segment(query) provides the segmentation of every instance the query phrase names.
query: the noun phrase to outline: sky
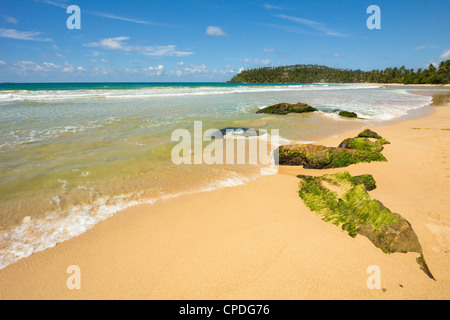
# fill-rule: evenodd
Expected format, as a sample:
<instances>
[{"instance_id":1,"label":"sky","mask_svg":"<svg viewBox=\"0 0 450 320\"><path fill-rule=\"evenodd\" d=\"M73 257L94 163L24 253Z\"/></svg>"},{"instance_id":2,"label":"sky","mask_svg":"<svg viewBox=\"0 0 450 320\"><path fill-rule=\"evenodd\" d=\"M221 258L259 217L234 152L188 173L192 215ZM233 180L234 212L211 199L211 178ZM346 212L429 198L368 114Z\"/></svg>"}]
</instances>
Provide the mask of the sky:
<instances>
[{"instance_id":1,"label":"sky","mask_svg":"<svg viewBox=\"0 0 450 320\"><path fill-rule=\"evenodd\" d=\"M446 0L369 0L295 0L277 1L255 0L157 0L0 0L0 82L216 82L226 81L242 70L260 67L302 64L316 64L339 68L368 70L392 67L422 68L450 58L450 1ZM369 29L366 22L373 14L366 11L371 4L380 7L381 29ZM73 12L67 13L67 8L74 4L80 8L80 29L68 29L67 22Z\"/></svg>"}]
</instances>

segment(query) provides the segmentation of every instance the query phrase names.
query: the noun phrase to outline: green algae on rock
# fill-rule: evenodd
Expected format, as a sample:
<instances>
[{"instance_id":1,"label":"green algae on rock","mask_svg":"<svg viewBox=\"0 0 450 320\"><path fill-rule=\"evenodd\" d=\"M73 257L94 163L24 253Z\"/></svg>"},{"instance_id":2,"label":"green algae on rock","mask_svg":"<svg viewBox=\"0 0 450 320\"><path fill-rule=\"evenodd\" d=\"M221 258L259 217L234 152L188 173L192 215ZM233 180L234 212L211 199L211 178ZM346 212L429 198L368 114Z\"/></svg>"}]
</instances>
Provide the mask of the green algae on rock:
<instances>
[{"instance_id":1,"label":"green algae on rock","mask_svg":"<svg viewBox=\"0 0 450 320\"><path fill-rule=\"evenodd\" d=\"M285 115L291 113L305 113L314 112L318 110L306 104L302 103L293 104L285 103L280 103L278 104L272 105L257 111L256 113L259 114L263 113L270 114Z\"/></svg>"},{"instance_id":2,"label":"green algae on rock","mask_svg":"<svg viewBox=\"0 0 450 320\"><path fill-rule=\"evenodd\" d=\"M284 145L279 147L278 151L279 165L285 165L302 166L308 169L322 169L346 167L350 165L362 162L368 162L377 161L386 162L387 160L381 152L384 149L383 144L389 144L389 142L374 132L367 130L359 134L379 138L375 142L363 137L349 138L344 140L337 148L311 144L305 145Z\"/></svg>"},{"instance_id":3,"label":"green algae on rock","mask_svg":"<svg viewBox=\"0 0 450 320\"><path fill-rule=\"evenodd\" d=\"M434 279L423 257L423 251L417 236L408 221L396 213L393 213L380 202L376 200L372 200L368 192L367 184L372 191L375 187L375 181L371 175L356 176L352 177L349 172L345 171L333 175L327 174L321 177L299 175L300 181L299 195L308 207L313 211L323 216L323 220L339 226L352 237L359 234L365 236L377 247L386 253L402 252L401 253L413 252L421 254L417 261L421 268L430 278Z\"/></svg>"},{"instance_id":4,"label":"green algae on rock","mask_svg":"<svg viewBox=\"0 0 450 320\"><path fill-rule=\"evenodd\" d=\"M280 146L278 150L279 164L284 165L302 166L308 169L321 169L345 167L362 162L383 161L388 161L381 153L363 150L328 147L310 144L308 145L288 145Z\"/></svg>"},{"instance_id":5,"label":"green algae on rock","mask_svg":"<svg viewBox=\"0 0 450 320\"><path fill-rule=\"evenodd\" d=\"M371 138L378 139L376 140L383 138L380 136L375 132L369 129L366 129L357 136L357 137L364 138Z\"/></svg>"},{"instance_id":6,"label":"green algae on rock","mask_svg":"<svg viewBox=\"0 0 450 320\"><path fill-rule=\"evenodd\" d=\"M339 146L339 148L353 149L369 151L374 152L379 152L383 151L384 147L380 144L376 142L373 142L366 138L360 138L356 137L358 138L349 138L344 140Z\"/></svg>"},{"instance_id":7,"label":"green algae on rock","mask_svg":"<svg viewBox=\"0 0 450 320\"><path fill-rule=\"evenodd\" d=\"M371 138L376 139L376 143L380 145L390 144L390 142L379 135L375 132L369 129L367 129L365 130L359 134L358 134L357 138Z\"/></svg>"},{"instance_id":8,"label":"green algae on rock","mask_svg":"<svg viewBox=\"0 0 450 320\"><path fill-rule=\"evenodd\" d=\"M360 185L360 184L364 185L367 191L371 191L375 189L376 189L376 182L373 177L373 176L369 174L364 174L366 175L355 176L350 178L351 182L355 185Z\"/></svg>"},{"instance_id":9,"label":"green algae on rock","mask_svg":"<svg viewBox=\"0 0 450 320\"><path fill-rule=\"evenodd\" d=\"M358 118L358 115L356 113L352 112L344 111L340 111L338 114L339 116L347 118Z\"/></svg>"}]
</instances>

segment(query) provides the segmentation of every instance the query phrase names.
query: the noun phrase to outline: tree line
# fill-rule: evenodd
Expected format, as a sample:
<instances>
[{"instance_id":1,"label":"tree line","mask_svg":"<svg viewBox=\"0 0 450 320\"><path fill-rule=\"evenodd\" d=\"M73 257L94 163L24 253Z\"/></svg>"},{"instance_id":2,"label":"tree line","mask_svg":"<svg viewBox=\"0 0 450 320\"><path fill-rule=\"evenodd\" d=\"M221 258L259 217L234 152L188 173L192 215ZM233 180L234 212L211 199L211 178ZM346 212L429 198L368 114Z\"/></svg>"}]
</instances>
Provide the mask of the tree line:
<instances>
[{"instance_id":1,"label":"tree line","mask_svg":"<svg viewBox=\"0 0 450 320\"><path fill-rule=\"evenodd\" d=\"M440 62L438 68L431 64L426 69L408 69L403 66L399 68L387 68L383 70L362 71L360 70L340 69L317 65L300 65L273 67L264 67L245 70L233 77L229 82L262 83L389 83L412 84L450 84L450 60Z\"/></svg>"}]
</instances>

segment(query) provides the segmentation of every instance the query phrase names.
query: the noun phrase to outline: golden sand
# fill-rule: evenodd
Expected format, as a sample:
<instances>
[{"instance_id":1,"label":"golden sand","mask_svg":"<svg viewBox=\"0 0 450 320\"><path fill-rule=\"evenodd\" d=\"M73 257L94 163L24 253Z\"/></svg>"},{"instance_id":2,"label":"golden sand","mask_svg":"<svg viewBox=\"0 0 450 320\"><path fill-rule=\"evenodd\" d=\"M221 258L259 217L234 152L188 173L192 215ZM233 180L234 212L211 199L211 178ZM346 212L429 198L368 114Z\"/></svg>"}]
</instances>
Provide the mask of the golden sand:
<instances>
[{"instance_id":1,"label":"golden sand","mask_svg":"<svg viewBox=\"0 0 450 320\"><path fill-rule=\"evenodd\" d=\"M450 299L450 130L450 113L450 105L435 108L432 115L391 125L370 128L390 141L383 152L389 162L354 165L344 169L308 170L297 167L282 167L277 175L263 177L246 185L184 196L169 200L161 200L152 205L135 206L100 223L82 235L24 259L0 271L0 299L7 299ZM416 254L385 254L364 237L351 238L338 227L324 221L304 205L297 192L298 184L297 174L319 175L338 172L346 169L353 175L371 173L376 180L378 188L370 193L373 198L379 200L394 212L398 212L411 223L421 242L427 263L436 280L428 278L415 261ZM81 290L69 290L66 285L69 275L65 272L70 265L79 265L81 272ZM369 276L367 268L372 265L380 266L382 290L368 289L366 283ZM319 143L335 147L346 137L354 136L359 132L352 132L345 135Z\"/></svg>"}]
</instances>

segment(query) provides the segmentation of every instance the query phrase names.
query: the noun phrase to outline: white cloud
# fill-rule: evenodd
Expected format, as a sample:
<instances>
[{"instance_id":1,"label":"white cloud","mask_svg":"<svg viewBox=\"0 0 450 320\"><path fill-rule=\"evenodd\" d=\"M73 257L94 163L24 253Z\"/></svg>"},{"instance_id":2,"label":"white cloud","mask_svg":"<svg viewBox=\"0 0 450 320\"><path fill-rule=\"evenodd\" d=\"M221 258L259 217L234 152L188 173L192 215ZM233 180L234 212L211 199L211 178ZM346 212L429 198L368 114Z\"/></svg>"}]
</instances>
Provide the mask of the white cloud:
<instances>
[{"instance_id":1,"label":"white cloud","mask_svg":"<svg viewBox=\"0 0 450 320\"><path fill-rule=\"evenodd\" d=\"M445 51L441 54L440 58L444 60L450 59L450 50L447 50Z\"/></svg>"},{"instance_id":2,"label":"white cloud","mask_svg":"<svg viewBox=\"0 0 450 320\"><path fill-rule=\"evenodd\" d=\"M42 67L31 61L19 61L21 62L14 63L14 65L18 71L19 71L23 73L33 72L44 71L43 67Z\"/></svg>"},{"instance_id":3,"label":"white cloud","mask_svg":"<svg viewBox=\"0 0 450 320\"><path fill-rule=\"evenodd\" d=\"M277 6L269 4L264 4L263 7L268 10L284 10L283 7L279 6Z\"/></svg>"},{"instance_id":4,"label":"white cloud","mask_svg":"<svg viewBox=\"0 0 450 320\"><path fill-rule=\"evenodd\" d=\"M6 65L6 63L4 61L0 60L0 65Z\"/></svg>"},{"instance_id":5,"label":"white cloud","mask_svg":"<svg viewBox=\"0 0 450 320\"><path fill-rule=\"evenodd\" d=\"M55 0L57 1L43 0L35 0L35 2L40 2L48 4L62 8L67 9L68 5L67 5L61 2L64 2L64 0L63 1Z\"/></svg>"},{"instance_id":6,"label":"white cloud","mask_svg":"<svg viewBox=\"0 0 450 320\"><path fill-rule=\"evenodd\" d=\"M165 25L144 20L119 16L113 14L97 12L87 10L83 10L83 14L84 13L101 17L115 20L119 20L129 22L140 24L153 25L161 26L165 26ZM62 8L67 9L68 5L63 2L65 2L64 0L60 1L40 0L35 0L36 2L40 2L55 6Z\"/></svg>"},{"instance_id":7,"label":"white cloud","mask_svg":"<svg viewBox=\"0 0 450 320\"><path fill-rule=\"evenodd\" d=\"M0 37L9 38L20 40L42 41L46 42L51 40L52 39L44 38L37 37L43 34L41 32L27 31L21 31L13 29L8 29L0 28Z\"/></svg>"},{"instance_id":8,"label":"white cloud","mask_svg":"<svg viewBox=\"0 0 450 320\"><path fill-rule=\"evenodd\" d=\"M200 74L206 74L210 73L210 71L208 67L204 64L200 65L194 65L190 64L192 65L187 66L184 68L183 69L169 72L169 74L175 74L176 76Z\"/></svg>"},{"instance_id":9,"label":"white cloud","mask_svg":"<svg viewBox=\"0 0 450 320\"><path fill-rule=\"evenodd\" d=\"M90 59L91 62L96 63L97 61L98 60L91 58L93 59Z\"/></svg>"},{"instance_id":10,"label":"white cloud","mask_svg":"<svg viewBox=\"0 0 450 320\"><path fill-rule=\"evenodd\" d=\"M249 64L254 64L259 65L266 66L273 63L272 62L270 59L251 59L247 58L243 60L244 63Z\"/></svg>"},{"instance_id":11,"label":"white cloud","mask_svg":"<svg viewBox=\"0 0 450 320\"><path fill-rule=\"evenodd\" d=\"M61 71L64 72L72 73L73 72L77 69L72 65L67 62L66 62L64 67L63 67Z\"/></svg>"},{"instance_id":12,"label":"white cloud","mask_svg":"<svg viewBox=\"0 0 450 320\"><path fill-rule=\"evenodd\" d=\"M264 52L267 53L274 53L278 52L276 49L272 48L264 48Z\"/></svg>"},{"instance_id":13,"label":"white cloud","mask_svg":"<svg viewBox=\"0 0 450 320\"><path fill-rule=\"evenodd\" d=\"M174 71L169 71L168 73L169 75L184 76L203 75L201 76L223 75L227 75L234 74L236 73L235 66L227 65L226 65L224 70L216 70L218 69L211 70L208 66L204 64L198 65L194 65L190 65L185 67L185 68Z\"/></svg>"},{"instance_id":14,"label":"white cloud","mask_svg":"<svg viewBox=\"0 0 450 320\"><path fill-rule=\"evenodd\" d=\"M193 52L185 51L180 51L176 50L176 46L174 45L168 45L166 46L150 46L138 47L137 51L141 51L144 55L151 56L159 57L160 56L172 56L179 57L191 55L193 54Z\"/></svg>"},{"instance_id":15,"label":"white cloud","mask_svg":"<svg viewBox=\"0 0 450 320\"><path fill-rule=\"evenodd\" d=\"M128 38L130 37L117 37L115 38L111 38L103 39L99 40L99 46L103 48L113 50L132 51L133 49L132 47L124 46L123 42L130 39Z\"/></svg>"},{"instance_id":16,"label":"white cloud","mask_svg":"<svg viewBox=\"0 0 450 320\"><path fill-rule=\"evenodd\" d=\"M209 71L208 67L204 64L200 65L191 65L183 69L186 74L197 74L208 73Z\"/></svg>"},{"instance_id":17,"label":"white cloud","mask_svg":"<svg viewBox=\"0 0 450 320\"><path fill-rule=\"evenodd\" d=\"M159 46L142 46L138 45L136 46L128 45L124 42L131 38L124 36L119 37L102 39L97 42L92 42L83 45L89 47L98 47L104 49L111 50L115 50L129 52L140 52L145 55L150 56L158 57L165 56L179 56L177 57L185 56L193 54L193 52L183 51L177 51L175 45Z\"/></svg>"},{"instance_id":18,"label":"white cloud","mask_svg":"<svg viewBox=\"0 0 450 320\"><path fill-rule=\"evenodd\" d=\"M238 72L239 74L243 72L245 70L243 69L245 68L241 67Z\"/></svg>"},{"instance_id":19,"label":"white cloud","mask_svg":"<svg viewBox=\"0 0 450 320\"><path fill-rule=\"evenodd\" d=\"M108 75L115 73L113 71L109 69L104 67L105 66L98 66L100 67L96 67L91 71L95 74Z\"/></svg>"},{"instance_id":20,"label":"white cloud","mask_svg":"<svg viewBox=\"0 0 450 320\"><path fill-rule=\"evenodd\" d=\"M103 63L108 63L109 61L103 58L102 58L99 60Z\"/></svg>"},{"instance_id":21,"label":"white cloud","mask_svg":"<svg viewBox=\"0 0 450 320\"><path fill-rule=\"evenodd\" d=\"M18 22L18 20L16 18L3 15L2 16L6 21L10 23L17 24Z\"/></svg>"},{"instance_id":22,"label":"white cloud","mask_svg":"<svg viewBox=\"0 0 450 320\"><path fill-rule=\"evenodd\" d=\"M434 49L438 47L435 45L421 45L417 47L416 46L415 50L432 49L434 48Z\"/></svg>"},{"instance_id":23,"label":"white cloud","mask_svg":"<svg viewBox=\"0 0 450 320\"><path fill-rule=\"evenodd\" d=\"M47 69L48 70L53 69L57 69L61 68L53 63L44 62L43 64Z\"/></svg>"},{"instance_id":24,"label":"white cloud","mask_svg":"<svg viewBox=\"0 0 450 320\"><path fill-rule=\"evenodd\" d=\"M341 33L328 29L323 23L310 20L302 18L290 16L282 14L279 14L274 16L276 17L294 22L303 25L321 32L321 33L326 35L340 37L344 37L348 35Z\"/></svg>"},{"instance_id":25,"label":"white cloud","mask_svg":"<svg viewBox=\"0 0 450 320\"><path fill-rule=\"evenodd\" d=\"M154 67L152 66L148 68L144 68L144 71L149 74L152 75L160 76L164 74L164 69L165 69L163 65L159 65Z\"/></svg>"},{"instance_id":26,"label":"white cloud","mask_svg":"<svg viewBox=\"0 0 450 320\"><path fill-rule=\"evenodd\" d=\"M123 17L115 15L105 13L91 12L88 11L87 13L98 16L111 19L124 21L131 22L139 24L154 25L163 25L156 23L147 21L136 19Z\"/></svg>"},{"instance_id":27,"label":"white cloud","mask_svg":"<svg viewBox=\"0 0 450 320\"><path fill-rule=\"evenodd\" d=\"M181 61L176 64L179 66L184 66L184 62L182 61Z\"/></svg>"},{"instance_id":28,"label":"white cloud","mask_svg":"<svg viewBox=\"0 0 450 320\"><path fill-rule=\"evenodd\" d=\"M55 44L53 44L52 47L52 49L56 50L60 50L60 48Z\"/></svg>"},{"instance_id":29,"label":"white cloud","mask_svg":"<svg viewBox=\"0 0 450 320\"><path fill-rule=\"evenodd\" d=\"M206 34L210 36L223 36L228 37L228 34L225 32L224 32L222 28L217 26L208 26L206 30Z\"/></svg>"},{"instance_id":30,"label":"white cloud","mask_svg":"<svg viewBox=\"0 0 450 320\"><path fill-rule=\"evenodd\" d=\"M62 72L71 73L76 72L87 71L81 66L76 67L70 64L66 61L63 66L57 65L53 63L49 62L44 62L40 65L34 62L30 61L21 61L14 64L15 70L20 73L24 74L28 74L34 72L44 73L55 72Z\"/></svg>"}]
</instances>

